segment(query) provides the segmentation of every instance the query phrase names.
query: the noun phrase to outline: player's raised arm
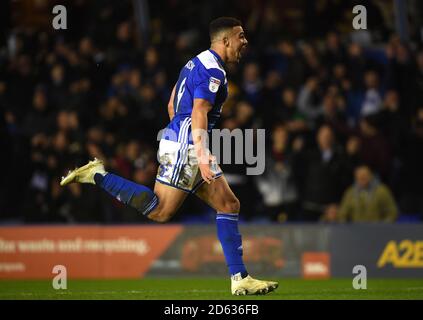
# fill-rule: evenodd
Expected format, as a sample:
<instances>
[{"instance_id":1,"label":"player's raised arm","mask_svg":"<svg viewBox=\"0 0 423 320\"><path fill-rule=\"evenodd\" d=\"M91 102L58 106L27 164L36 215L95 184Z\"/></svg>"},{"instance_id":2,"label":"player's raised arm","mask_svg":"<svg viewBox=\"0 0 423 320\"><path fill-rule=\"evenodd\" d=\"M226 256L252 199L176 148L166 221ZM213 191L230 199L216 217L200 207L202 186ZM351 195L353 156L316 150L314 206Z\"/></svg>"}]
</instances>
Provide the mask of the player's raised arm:
<instances>
[{"instance_id":1,"label":"player's raised arm","mask_svg":"<svg viewBox=\"0 0 423 320\"><path fill-rule=\"evenodd\" d=\"M168 112L170 120L171 122L174 116L174 107L173 103L174 99L176 84L173 88L168 104Z\"/></svg>"},{"instance_id":2,"label":"player's raised arm","mask_svg":"<svg viewBox=\"0 0 423 320\"><path fill-rule=\"evenodd\" d=\"M194 99L194 103L191 117L192 119L192 132L193 140L201 174L203 179L209 184L213 181L214 173L210 170L209 157L209 151L205 140L207 136L207 128L208 124L207 117L208 112L212 109L212 105L208 100L202 99Z\"/></svg>"}]
</instances>

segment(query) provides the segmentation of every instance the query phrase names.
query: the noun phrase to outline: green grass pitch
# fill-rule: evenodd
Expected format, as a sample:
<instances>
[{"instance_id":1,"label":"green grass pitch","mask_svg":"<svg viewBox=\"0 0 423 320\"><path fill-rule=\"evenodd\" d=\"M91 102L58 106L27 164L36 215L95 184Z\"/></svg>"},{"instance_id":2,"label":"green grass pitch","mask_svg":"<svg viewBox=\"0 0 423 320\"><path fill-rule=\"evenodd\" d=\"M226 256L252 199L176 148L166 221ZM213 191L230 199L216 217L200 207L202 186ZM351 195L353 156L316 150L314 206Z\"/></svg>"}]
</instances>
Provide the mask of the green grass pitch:
<instances>
[{"instance_id":1,"label":"green grass pitch","mask_svg":"<svg viewBox=\"0 0 423 320\"><path fill-rule=\"evenodd\" d=\"M77 280L67 279L67 290L53 290L51 280L0 280L0 300L13 299L83 299L99 299L182 300L200 299L205 300L218 300L241 299L255 300L274 299L278 300L291 299L303 300L326 299L423 299L423 279L368 279L366 290L355 290L352 286L352 279L309 280L295 279L278 279L280 286L276 291L264 296L250 296L238 297L230 295L230 283L228 279L220 278L149 278L138 280Z\"/></svg>"}]
</instances>

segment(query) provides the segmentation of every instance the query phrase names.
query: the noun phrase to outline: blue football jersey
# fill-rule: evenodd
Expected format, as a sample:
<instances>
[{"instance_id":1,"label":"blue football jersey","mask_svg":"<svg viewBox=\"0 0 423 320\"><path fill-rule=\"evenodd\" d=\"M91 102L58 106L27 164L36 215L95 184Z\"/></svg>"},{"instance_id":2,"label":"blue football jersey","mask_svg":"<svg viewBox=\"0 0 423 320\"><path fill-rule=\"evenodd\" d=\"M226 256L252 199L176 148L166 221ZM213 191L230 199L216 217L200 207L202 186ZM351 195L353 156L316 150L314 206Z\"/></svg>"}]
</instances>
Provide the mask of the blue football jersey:
<instances>
[{"instance_id":1,"label":"blue football jersey","mask_svg":"<svg viewBox=\"0 0 423 320\"><path fill-rule=\"evenodd\" d=\"M214 50L208 49L187 62L180 72L178 80L176 84L173 104L174 110L174 117L167 127L161 139L171 140L176 142L193 144L191 132L191 116L194 103L194 99L199 98L205 99L211 103L212 108L208 113L208 132L212 130L220 116L224 101L226 100L228 92L226 74L223 61Z\"/></svg>"}]
</instances>

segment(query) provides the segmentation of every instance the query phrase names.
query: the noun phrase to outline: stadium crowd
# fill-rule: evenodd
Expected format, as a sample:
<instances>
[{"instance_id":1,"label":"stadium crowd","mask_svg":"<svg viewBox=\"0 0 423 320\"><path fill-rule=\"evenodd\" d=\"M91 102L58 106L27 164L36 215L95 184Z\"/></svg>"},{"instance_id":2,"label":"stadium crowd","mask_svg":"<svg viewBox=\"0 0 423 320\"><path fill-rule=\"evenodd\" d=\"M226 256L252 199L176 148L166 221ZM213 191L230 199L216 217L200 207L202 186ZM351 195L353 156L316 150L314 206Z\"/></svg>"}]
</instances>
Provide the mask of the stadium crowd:
<instances>
[{"instance_id":1,"label":"stadium crowd","mask_svg":"<svg viewBox=\"0 0 423 320\"><path fill-rule=\"evenodd\" d=\"M253 221L394 222L410 214L416 221L423 218L423 49L401 40L385 21L377 5L372 6L376 20L367 32L355 32L345 27L346 18L341 14L323 15L324 10L311 6L304 13L306 19L298 26L282 15L283 9L251 0L252 10L244 10L241 2L236 2L222 11L225 1L216 1L202 7L178 8L179 1L166 1L167 10L152 3L148 37L143 36L137 27L131 1L109 1L101 5L96 2L80 1L68 14L78 15L78 21L69 20L69 30L58 31L16 27L10 29L0 51L0 122L1 140L0 221L33 223L148 222L92 185L73 184L65 188L59 186L60 179L67 171L95 157L104 159L109 170L141 184L153 186L157 167L157 133L168 123L167 103L179 71L189 58L208 48L207 22L217 15L236 15L244 21L249 47L240 65L228 65L229 97L224 107L220 128L266 128L266 168L263 175L247 177L244 165L221 165L228 181L241 202L241 214L244 220ZM212 212L198 201L193 200L184 205L174 221L211 221ZM186 19L195 12L200 19Z\"/></svg>"}]
</instances>

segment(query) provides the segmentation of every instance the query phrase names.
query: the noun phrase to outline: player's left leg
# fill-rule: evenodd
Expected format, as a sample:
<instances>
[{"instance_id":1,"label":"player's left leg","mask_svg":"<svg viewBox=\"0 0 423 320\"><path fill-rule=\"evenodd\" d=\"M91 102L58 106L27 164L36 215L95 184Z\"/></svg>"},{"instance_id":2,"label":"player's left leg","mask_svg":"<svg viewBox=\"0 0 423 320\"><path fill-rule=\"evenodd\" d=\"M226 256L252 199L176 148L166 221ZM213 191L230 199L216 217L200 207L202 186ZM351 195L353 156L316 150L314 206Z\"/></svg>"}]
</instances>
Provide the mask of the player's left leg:
<instances>
[{"instance_id":1,"label":"player's left leg","mask_svg":"<svg viewBox=\"0 0 423 320\"><path fill-rule=\"evenodd\" d=\"M243 253L242 246L242 239L238 227L238 216L240 208L239 201L230 188L224 176L220 176L210 184L203 183L199 189L195 192L196 195L217 211L216 221L217 227L217 234L222 246L226 262L230 272L232 281L232 294L238 295L253 294L265 294L272 291L278 287L278 283L274 282L257 280L250 277L247 272L242 257Z\"/></svg>"}]
</instances>

